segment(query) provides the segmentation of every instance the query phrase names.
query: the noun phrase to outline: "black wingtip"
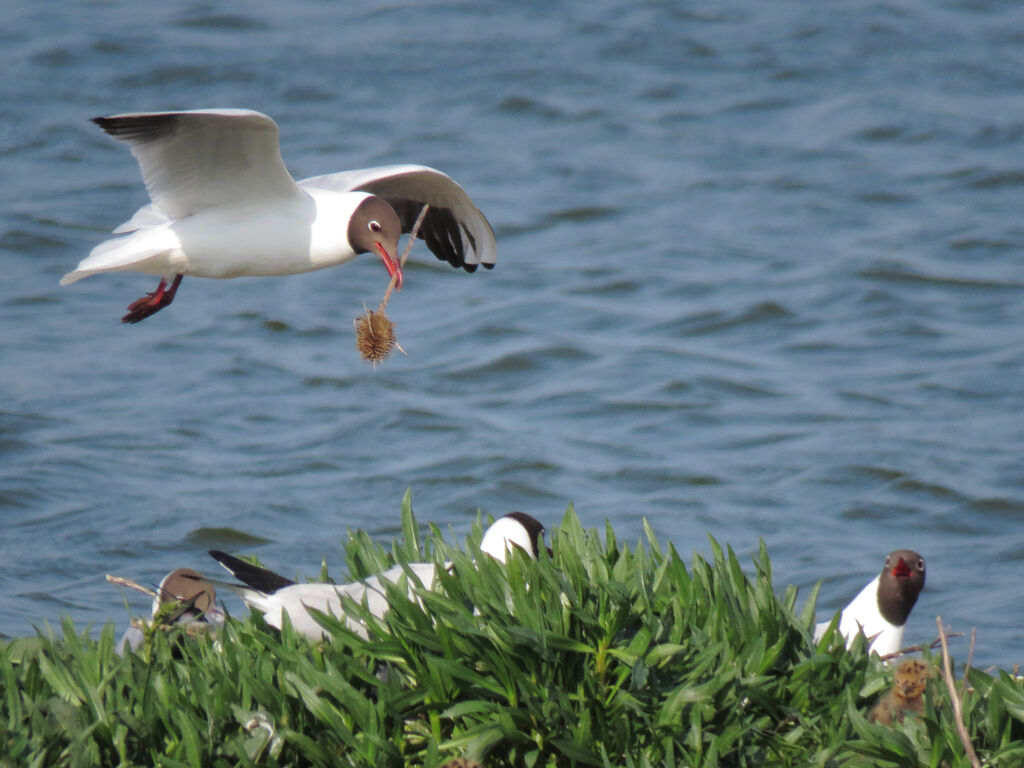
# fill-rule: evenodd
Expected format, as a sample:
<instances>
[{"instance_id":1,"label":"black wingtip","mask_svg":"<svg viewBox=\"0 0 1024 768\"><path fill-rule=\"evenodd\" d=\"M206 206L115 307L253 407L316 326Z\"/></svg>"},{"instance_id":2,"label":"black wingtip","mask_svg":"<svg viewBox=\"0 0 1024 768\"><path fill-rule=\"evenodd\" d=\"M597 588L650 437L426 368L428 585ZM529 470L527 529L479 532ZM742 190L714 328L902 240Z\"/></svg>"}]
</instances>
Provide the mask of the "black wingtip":
<instances>
[{"instance_id":1,"label":"black wingtip","mask_svg":"<svg viewBox=\"0 0 1024 768\"><path fill-rule=\"evenodd\" d=\"M220 550L213 549L215 550L209 550L208 553L210 556L219 562L223 562L224 559L232 559L232 556Z\"/></svg>"},{"instance_id":2,"label":"black wingtip","mask_svg":"<svg viewBox=\"0 0 1024 768\"><path fill-rule=\"evenodd\" d=\"M252 564L219 550L210 550L209 554L235 577L247 585L266 594L274 592L285 587L293 585L295 582L267 569Z\"/></svg>"},{"instance_id":3,"label":"black wingtip","mask_svg":"<svg viewBox=\"0 0 1024 768\"><path fill-rule=\"evenodd\" d=\"M114 135L117 129L118 123L124 119L111 116L98 116L91 118L91 121L109 134Z\"/></svg>"},{"instance_id":4,"label":"black wingtip","mask_svg":"<svg viewBox=\"0 0 1024 768\"><path fill-rule=\"evenodd\" d=\"M112 116L102 116L91 118L92 122L99 126L103 131L112 137L121 140L156 140L173 132L178 122L179 113L152 113L147 114Z\"/></svg>"}]
</instances>

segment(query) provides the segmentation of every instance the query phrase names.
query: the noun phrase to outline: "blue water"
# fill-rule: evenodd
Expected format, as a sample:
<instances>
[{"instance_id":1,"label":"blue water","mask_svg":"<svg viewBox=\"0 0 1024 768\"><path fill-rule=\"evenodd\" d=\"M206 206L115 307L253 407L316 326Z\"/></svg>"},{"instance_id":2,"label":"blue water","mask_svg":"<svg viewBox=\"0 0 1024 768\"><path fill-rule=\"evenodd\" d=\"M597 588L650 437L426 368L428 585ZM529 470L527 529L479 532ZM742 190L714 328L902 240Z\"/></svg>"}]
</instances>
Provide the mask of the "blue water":
<instances>
[{"instance_id":1,"label":"blue water","mask_svg":"<svg viewBox=\"0 0 1024 768\"><path fill-rule=\"evenodd\" d=\"M914 547L928 560L928 584L909 623L908 642L931 640L937 614L956 632L977 628L976 662L1008 667L1023 660L1024 548L1024 8L1017 2L736 2L404 3L250 2L225 12L218 3L8 2L0 35L0 356L0 632L17 636L68 614L80 624L127 621L125 595L102 580L108 572L152 583L177 565L215 570L206 548L253 552L288 575L316 575L322 558L340 576L346 527L393 537L407 487L418 516L465 536L479 508L495 516L518 508L554 527L571 501L587 526L611 520L621 537L639 538L643 518L683 553L708 552L708 532L746 558L766 540L779 586L824 581L820 606L835 611L877 572L890 548ZM57 280L147 199L133 158L87 119L122 111L207 106L254 107L278 121L285 161L296 177L379 164L417 161L445 170L472 194L497 230L500 260L493 273L457 274L418 245L402 291L388 306L406 355L371 369L354 350L352 319L384 292L386 275L373 258L297 278L185 281L173 306L135 327L118 323L125 305L155 286L152 278L131 273L98 276L62 289ZM128 595L131 610L144 611L145 598Z\"/></svg>"}]
</instances>

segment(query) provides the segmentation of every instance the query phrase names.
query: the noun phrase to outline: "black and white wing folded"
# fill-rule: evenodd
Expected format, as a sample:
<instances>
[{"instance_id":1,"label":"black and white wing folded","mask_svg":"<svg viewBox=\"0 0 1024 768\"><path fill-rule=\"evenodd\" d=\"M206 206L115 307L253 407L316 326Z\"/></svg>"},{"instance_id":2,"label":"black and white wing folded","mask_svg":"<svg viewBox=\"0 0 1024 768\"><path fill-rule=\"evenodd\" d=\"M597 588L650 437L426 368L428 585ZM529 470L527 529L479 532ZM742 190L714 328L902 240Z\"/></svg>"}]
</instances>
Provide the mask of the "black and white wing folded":
<instances>
[{"instance_id":1,"label":"black and white wing folded","mask_svg":"<svg viewBox=\"0 0 1024 768\"><path fill-rule=\"evenodd\" d=\"M294 585L295 582L267 569L252 564L219 550L212 550L208 553L238 579L248 586L265 594L271 594L286 587Z\"/></svg>"}]
</instances>

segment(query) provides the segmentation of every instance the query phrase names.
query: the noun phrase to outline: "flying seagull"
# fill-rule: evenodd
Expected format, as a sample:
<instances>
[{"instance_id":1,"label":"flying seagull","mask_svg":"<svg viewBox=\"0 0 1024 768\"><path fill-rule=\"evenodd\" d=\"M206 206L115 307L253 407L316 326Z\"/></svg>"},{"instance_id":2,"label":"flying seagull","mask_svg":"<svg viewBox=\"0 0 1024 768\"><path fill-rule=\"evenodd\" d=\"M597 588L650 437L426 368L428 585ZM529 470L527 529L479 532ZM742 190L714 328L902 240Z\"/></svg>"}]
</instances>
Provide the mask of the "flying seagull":
<instances>
[{"instance_id":1,"label":"flying seagull","mask_svg":"<svg viewBox=\"0 0 1024 768\"><path fill-rule=\"evenodd\" d=\"M393 165L321 175L296 182L285 167L279 150L277 125L267 115L246 109L214 109L171 112L129 113L93 119L112 138L126 142L138 162L151 201L113 232L119 236L98 244L76 269L62 277L62 286L101 272L136 271L161 277L156 290L130 304L121 322L138 323L171 303L184 276L224 278L297 274L342 264L365 252L378 256L400 289L403 280L397 252L400 235L410 232L424 205L429 207L418 234L438 259L469 272L496 264L496 242L490 224L465 191L445 173L422 165Z\"/></svg>"}]
</instances>

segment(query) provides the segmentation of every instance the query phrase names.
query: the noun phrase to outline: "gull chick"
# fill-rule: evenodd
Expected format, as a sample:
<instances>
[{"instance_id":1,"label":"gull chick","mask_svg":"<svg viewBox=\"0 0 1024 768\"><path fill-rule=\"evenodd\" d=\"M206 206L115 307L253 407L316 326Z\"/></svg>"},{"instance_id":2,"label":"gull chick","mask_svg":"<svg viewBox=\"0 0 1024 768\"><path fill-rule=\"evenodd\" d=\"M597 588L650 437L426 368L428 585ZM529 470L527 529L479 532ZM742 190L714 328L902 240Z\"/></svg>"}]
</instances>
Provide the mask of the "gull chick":
<instances>
[{"instance_id":1,"label":"gull chick","mask_svg":"<svg viewBox=\"0 0 1024 768\"><path fill-rule=\"evenodd\" d=\"M921 716L924 711L923 699L931 669L923 661L916 659L905 659L895 670L893 687L873 708L868 717L869 721L890 725L894 722L904 722L904 712L911 711Z\"/></svg>"}]
</instances>

